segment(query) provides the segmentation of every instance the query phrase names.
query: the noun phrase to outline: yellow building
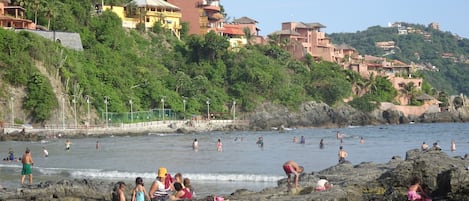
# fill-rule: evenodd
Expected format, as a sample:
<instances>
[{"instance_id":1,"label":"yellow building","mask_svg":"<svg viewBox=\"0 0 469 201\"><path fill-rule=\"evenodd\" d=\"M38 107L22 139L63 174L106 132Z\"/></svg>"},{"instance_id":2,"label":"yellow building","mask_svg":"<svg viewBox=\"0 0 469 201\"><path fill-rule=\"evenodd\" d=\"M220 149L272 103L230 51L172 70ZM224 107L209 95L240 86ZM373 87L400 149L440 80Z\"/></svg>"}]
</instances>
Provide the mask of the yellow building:
<instances>
[{"instance_id":1,"label":"yellow building","mask_svg":"<svg viewBox=\"0 0 469 201\"><path fill-rule=\"evenodd\" d=\"M144 23L147 29L153 27L155 23L161 23L162 27L169 30L178 38L180 38L180 31L181 27L180 20L182 16L181 9L163 0L134 0L128 4L124 6L112 6L104 5L102 10L109 10L117 14L121 18L123 23L123 27L128 28L136 28L138 23Z\"/></svg>"}]
</instances>

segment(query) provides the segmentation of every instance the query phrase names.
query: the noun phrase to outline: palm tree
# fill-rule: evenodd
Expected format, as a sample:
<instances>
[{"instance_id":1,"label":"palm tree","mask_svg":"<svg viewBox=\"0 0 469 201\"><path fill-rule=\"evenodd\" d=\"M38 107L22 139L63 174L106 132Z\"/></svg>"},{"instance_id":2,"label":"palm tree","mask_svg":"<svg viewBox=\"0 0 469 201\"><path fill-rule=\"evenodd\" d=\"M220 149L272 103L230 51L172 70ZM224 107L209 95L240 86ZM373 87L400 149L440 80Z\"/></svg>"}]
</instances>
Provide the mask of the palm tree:
<instances>
[{"instance_id":1,"label":"palm tree","mask_svg":"<svg viewBox=\"0 0 469 201\"><path fill-rule=\"evenodd\" d=\"M416 88L414 82L410 82L406 84L404 83L399 84L402 86L403 86L399 91L406 99L407 100L407 104L410 104L413 96L414 96Z\"/></svg>"},{"instance_id":2,"label":"palm tree","mask_svg":"<svg viewBox=\"0 0 469 201\"><path fill-rule=\"evenodd\" d=\"M48 23L47 27L49 31L50 29L51 19L56 17L63 4L62 2L59 2L55 0L54 0L50 3L51 2L46 2L44 9L46 16L46 18L48 19Z\"/></svg>"},{"instance_id":3,"label":"palm tree","mask_svg":"<svg viewBox=\"0 0 469 201\"><path fill-rule=\"evenodd\" d=\"M377 91L378 91L377 83L377 79L373 72L372 72L369 77L365 84L365 86L366 90L370 92L372 94Z\"/></svg>"},{"instance_id":4,"label":"palm tree","mask_svg":"<svg viewBox=\"0 0 469 201\"><path fill-rule=\"evenodd\" d=\"M247 27L244 27L243 31L245 36L248 43L249 44L251 44L252 36L251 30Z\"/></svg>"}]
</instances>

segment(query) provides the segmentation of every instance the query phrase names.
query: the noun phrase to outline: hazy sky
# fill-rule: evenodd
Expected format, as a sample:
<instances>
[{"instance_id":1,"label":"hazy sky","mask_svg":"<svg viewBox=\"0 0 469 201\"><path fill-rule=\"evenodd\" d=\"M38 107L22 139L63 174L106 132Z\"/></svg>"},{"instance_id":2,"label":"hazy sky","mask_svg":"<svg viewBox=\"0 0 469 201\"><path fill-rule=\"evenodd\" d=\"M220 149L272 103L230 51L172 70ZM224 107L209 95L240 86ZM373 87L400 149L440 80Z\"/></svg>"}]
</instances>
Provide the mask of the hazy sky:
<instances>
[{"instance_id":1,"label":"hazy sky","mask_svg":"<svg viewBox=\"0 0 469 201\"><path fill-rule=\"evenodd\" d=\"M469 38L469 0L394 0L390 1L374 0L322 0L324 1L313 0L219 0L224 7L226 12L231 19L245 16L253 19L259 22L258 26L261 30L260 35L266 35L281 29L281 23L293 21L298 22L318 22L326 26L322 31L328 33L361 31L375 25L386 26L390 22L406 22L427 25L432 22L439 22L441 31L449 31L462 37Z\"/></svg>"}]
</instances>

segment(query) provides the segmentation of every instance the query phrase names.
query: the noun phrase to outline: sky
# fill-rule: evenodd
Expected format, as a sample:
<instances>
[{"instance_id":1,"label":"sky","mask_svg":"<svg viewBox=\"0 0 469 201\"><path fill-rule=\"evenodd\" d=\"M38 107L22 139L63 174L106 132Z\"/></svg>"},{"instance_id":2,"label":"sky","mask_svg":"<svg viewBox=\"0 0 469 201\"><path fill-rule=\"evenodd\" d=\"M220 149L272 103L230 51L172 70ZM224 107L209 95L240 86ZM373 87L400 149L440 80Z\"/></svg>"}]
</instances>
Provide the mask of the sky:
<instances>
[{"instance_id":1,"label":"sky","mask_svg":"<svg viewBox=\"0 0 469 201\"><path fill-rule=\"evenodd\" d=\"M281 29L281 22L319 22L327 27L321 30L326 33L352 32L352 33L365 30L369 27L378 25L385 27L391 22L405 22L424 25L428 25L432 22L438 22L442 31L447 31L465 38L469 38L469 0L394 0L390 1L374 0L322 0L324 1L313 0L220 0L220 4L224 7L230 22L234 18L240 18L245 16L258 21L257 27L261 29L259 34L265 36L273 32Z\"/></svg>"}]
</instances>

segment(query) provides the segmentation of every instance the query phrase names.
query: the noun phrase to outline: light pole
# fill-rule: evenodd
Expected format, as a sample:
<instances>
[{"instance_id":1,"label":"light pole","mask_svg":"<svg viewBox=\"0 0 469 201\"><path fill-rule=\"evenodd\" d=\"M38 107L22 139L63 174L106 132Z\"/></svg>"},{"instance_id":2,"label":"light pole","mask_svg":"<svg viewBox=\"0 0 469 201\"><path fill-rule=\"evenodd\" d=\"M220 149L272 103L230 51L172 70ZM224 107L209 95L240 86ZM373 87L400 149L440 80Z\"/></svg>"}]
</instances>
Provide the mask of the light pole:
<instances>
[{"instance_id":1,"label":"light pole","mask_svg":"<svg viewBox=\"0 0 469 201\"><path fill-rule=\"evenodd\" d=\"M11 127L14 127L14 101L15 99L13 93L12 96L10 98L11 104L10 102L11 106Z\"/></svg>"},{"instance_id":2,"label":"light pole","mask_svg":"<svg viewBox=\"0 0 469 201\"><path fill-rule=\"evenodd\" d=\"M164 110L165 96L163 96L161 100L162 104L162 119L164 122L165 111Z\"/></svg>"},{"instance_id":3,"label":"light pole","mask_svg":"<svg viewBox=\"0 0 469 201\"><path fill-rule=\"evenodd\" d=\"M108 101L109 97L107 96L103 97L106 99L104 100L105 106L105 110L106 124L106 128L108 128L108 107L109 99Z\"/></svg>"},{"instance_id":4,"label":"light pole","mask_svg":"<svg viewBox=\"0 0 469 201\"><path fill-rule=\"evenodd\" d=\"M65 129L65 116L64 112L65 104L65 95L67 94L62 94L61 101L62 99L62 127L64 131Z\"/></svg>"},{"instance_id":5,"label":"light pole","mask_svg":"<svg viewBox=\"0 0 469 201\"><path fill-rule=\"evenodd\" d=\"M133 122L133 102L131 98L129 101L130 107L131 121L132 124Z\"/></svg>"},{"instance_id":6,"label":"light pole","mask_svg":"<svg viewBox=\"0 0 469 201\"><path fill-rule=\"evenodd\" d=\"M232 105L233 109L233 121L237 120L236 119L236 115L235 117L236 111L236 101L237 100L233 99L233 107Z\"/></svg>"},{"instance_id":7,"label":"light pole","mask_svg":"<svg viewBox=\"0 0 469 201\"><path fill-rule=\"evenodd\" d=\"M90 98L87 94L86 98L87 106L87 114L88 126L91 126L90 113Z\"/></svg>"},{"instance_id":8,"label":"light pole","mask_svg":"<svg viewBox=\"0 0 469 201\"><path fill-rule=\"evenodd\" d=\"M208 97L206 102L207 106L207 119L210 120L210 100Z\"/></svg>"},{"instance_id":9,"label":"light pole","mask_svg":"<svg viewBox=\"0 0 469 201\"><path fill-rule=\"evenodd\" d=\"M77 127L77 110L76 101L76 97L75 94L72 101L74 105L74 116L75 130Z\"/></svg>"},{"instance_id":10,"label":"light pole","mask_svg":"<svg viewBox=\"0 0 469 201\"><path fill-rule=\"evenodd\" d=\"M184 114L183 112L184 118L185 119L186 114L185 116L186 110L186 104L187 102L186 97L183 96L182 99L183 97L183 110Z\"/></svg>"}]
</instances>

